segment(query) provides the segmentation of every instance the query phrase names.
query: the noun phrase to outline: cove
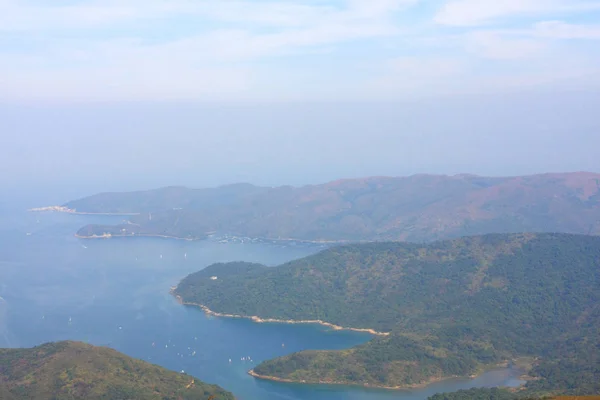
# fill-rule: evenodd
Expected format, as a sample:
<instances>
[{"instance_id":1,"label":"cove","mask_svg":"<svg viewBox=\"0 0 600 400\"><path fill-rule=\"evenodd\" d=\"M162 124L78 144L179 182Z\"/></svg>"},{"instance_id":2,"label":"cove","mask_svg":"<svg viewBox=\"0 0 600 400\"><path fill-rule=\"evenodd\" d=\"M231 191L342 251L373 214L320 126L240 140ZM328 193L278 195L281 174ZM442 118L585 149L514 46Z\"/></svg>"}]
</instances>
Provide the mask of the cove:
<instances>
[{"instance_id":1,"label":"cove","mask_svg":"<svg viewBox=\"0 0 600 400\"><path fill-rule=\"evenodd\" d=\"M425 388L406 391L373 390L356 387L285 384L254 379L246 373L261 361L304 349L343 349L370 340L370 334L335 330L317 325L257 324L249 320L211 317L195 307L181 306L169 292L169 288L186 275L213 263L240 260L275 265L311 254L324 248L314 245L252 243L219 243L211 240L192 242L147 238L98 240L83 240L75 238L73 232L86 223L117 223L124 217L70 215L54 213L27 213L16 206L0 213L0 298L0 347L27 347L58 340L79 340L112 347L129 355L178 371L184 371L205 381L218 384L231 391L241 400L300 399L423 399L435 393L473 387L518 386L518 371L504 369L487 372L476 379L450 380L433 384Z\"/></svg>"}]
</instances>

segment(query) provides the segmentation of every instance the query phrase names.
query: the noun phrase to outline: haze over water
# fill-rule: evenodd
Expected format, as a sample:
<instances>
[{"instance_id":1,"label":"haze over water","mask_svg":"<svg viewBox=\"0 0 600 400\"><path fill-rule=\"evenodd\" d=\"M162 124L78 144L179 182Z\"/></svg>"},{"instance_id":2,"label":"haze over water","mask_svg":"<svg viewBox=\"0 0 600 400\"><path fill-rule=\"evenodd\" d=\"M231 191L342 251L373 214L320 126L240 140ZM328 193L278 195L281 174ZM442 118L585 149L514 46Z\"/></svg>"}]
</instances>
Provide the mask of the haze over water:
<instances>
[{"instance_id":1,"label":"haze over water","mask_svg":"<svg viewBox=\"0 0 600 400\"><path fill-rule=\"evenodd\" d=\"M28 347L59 340L77 340L111 347L132 356L221 385L242 400L299 399L423 399L434 393L478 386L516 385L518 371L503 370L490 372L474 380L456 380L436 384L424 389L403 392L374 390L337 386L312 386L283 384L257 380L247 375L247 371L263 360L306 349L339 349L351 347L369 340L369 335L350 332L336 332L324 327L309 325L257 324L250 321L209 317L197 308L182 306L169 294L169 289L185 276L216 262L243 260L275 265L319 251L323 247L244 243L219 243L215 241L188 242L157 239L106 240L88 241L76 239L72 234L81 226L88 223L116 222L121 218L27 213L20 204L0 207L0 298L0 347Z\"/></svg>"}]
</instances>

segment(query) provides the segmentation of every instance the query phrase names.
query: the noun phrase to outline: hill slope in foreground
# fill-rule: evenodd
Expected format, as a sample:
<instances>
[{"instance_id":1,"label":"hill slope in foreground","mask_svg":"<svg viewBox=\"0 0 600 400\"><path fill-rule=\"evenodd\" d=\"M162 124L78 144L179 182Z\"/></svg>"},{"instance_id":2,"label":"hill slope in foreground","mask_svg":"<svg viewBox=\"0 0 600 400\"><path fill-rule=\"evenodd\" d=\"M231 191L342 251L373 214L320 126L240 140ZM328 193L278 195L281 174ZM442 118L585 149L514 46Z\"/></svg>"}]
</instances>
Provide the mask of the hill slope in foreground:
<instances>
[{"instance_id":1,"label":"hill slope in foreground","mask_svg":"<svg viewBox=\"0 0 600 400\"><path fill-rule=\"evenodd\" d=\"M233 395L214 385L206 384L190 376L176 373L148 363L130 358L114 350L75 342L51 343L28 349L0 349L0 396L1 400L40 399L84 399L88 400L101 399L150 399L165 400L169 399L204 400L234 400Z\"/></svg>"},{"instance_id":2,"label":"hill slope in foreground","mask_svg":"<svg viewBox=\"0 0 600 400\"><path fill-rule=\"evenodd\" d=\"M202 238L211 232L256 238L320 241L370 241L374 240L431 241L488 233L533 232L558 232L588 234L600 234L600 174L586 173L566 173L516 177L494 178L469 175L445 176L423 175L394 178L375 177L364 179L343 180L320 185L313 185L296 188L287 186L271 188L240 184L211 189L190 189L178 187L131 193L104 193L68 203L64 207L80 212L103 213L139 213L126 224L111 226L89 225L77 232L82 237L157 235L193 239Z\"/></svg>"},{"instance_id":3,"label":"hill slope in foreground","mask_svg":"<svg viewBox=\"0 0 600 400\"><path fill-rule=\"evenodd\" d=\"M475 375L484 368L521 357L540 358L531 373L540 378L527 384L531 390L558 390L580 394L600 390L600 237L559 234L494 234L433 243L428 245L401 243L376 243L352 245L335 248L274 268L244 263L216 264L183 279L174 292L185 303L205 306L214 312L281 320L320 320L344 327L373 329L390 333L375 338L366 344L344 351L305 351L262 363L252 371L256 376L285 381L313 383L340 383L397 388L418 385L446 377Z\"/></svg>"},{"instance_id":4,"label":"hill slope in foreground","mask_svg":"<svg viewBox=\"0 0 600 400\"><path fill-rule=\"evenodd\" d=\"M515 392L502 388L475 388L449 393L439 393L429 397L427 400L600 400L600 396L529 396L526 394Z\"/></svg>"}]
</instances>

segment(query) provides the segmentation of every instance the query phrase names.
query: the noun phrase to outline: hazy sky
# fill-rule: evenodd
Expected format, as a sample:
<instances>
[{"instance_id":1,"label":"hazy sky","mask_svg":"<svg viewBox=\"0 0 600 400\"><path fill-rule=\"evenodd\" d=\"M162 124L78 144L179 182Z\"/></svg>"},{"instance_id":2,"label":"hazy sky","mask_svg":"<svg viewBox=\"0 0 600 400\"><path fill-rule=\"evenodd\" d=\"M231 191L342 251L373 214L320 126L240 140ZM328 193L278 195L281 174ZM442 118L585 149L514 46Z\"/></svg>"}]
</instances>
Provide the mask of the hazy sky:
<instances>
[{"instance_id":1,"label":"hazy sky","mask_svg":"<svg viewBox=\"0 0 600 400\"><path fill-rule=\"evenodd\" d=\"M352 176L466 172L497 175L574 170L600 170L596 150L600 145L600 0L290 0L284 1L206 0L0 0L0 182L3 188L43 187L84 192L181 184L200 186L242 181L264 184L302 184Z\"/></svg>"},{"instance_id":2,"label":"hazy sky","mask_svg":"<svg viewBox=\"0 0 600 400\"><path fill-rule=\"evenodd\" d=\"M0 0L0 97L9 101L95 99L109 100L222 99L295 99L398 98L443 93L478 92L536 85L597 85L600 60L600 0L177 0Z\"/></svg>"}]
</instances>

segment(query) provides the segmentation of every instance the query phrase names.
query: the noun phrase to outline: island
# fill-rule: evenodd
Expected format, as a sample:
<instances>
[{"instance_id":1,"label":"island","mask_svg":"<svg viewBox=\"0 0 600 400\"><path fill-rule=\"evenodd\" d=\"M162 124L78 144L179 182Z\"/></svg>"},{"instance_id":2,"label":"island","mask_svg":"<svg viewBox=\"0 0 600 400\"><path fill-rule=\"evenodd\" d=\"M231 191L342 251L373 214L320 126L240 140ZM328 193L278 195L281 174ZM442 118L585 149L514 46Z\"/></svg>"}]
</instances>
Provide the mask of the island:
<instances>
[{"instance_id":1,"label":"island","mask_svg":"<svg viewBox=\"0 0 600 400\"><path fill-rule=\"evenodd\" d=\"M553 232L600 234L600 174L581 172L512 177L484 177L472 175L418 175L407 177L376 177L341 180L318 185L267 187L239 184L203 189L171 187L145 191L117 193L104 193L69 202L59 207L79 213L123 215L131 214L128 222L137 227L89 225L77 233L86 238L135 237L141 233L179 238L203 238L211 234L270 240L289 240L325 243L342 243L366 241L402 241L419 242L441 240L488 233ZM127 229L127 234L121 234L122 229Z\"/></svg>"},{"instance_id":2,"label":"island","mask_svg":"<svg viewBox=\"0 0 600 400\"><path fill-rule=\"evenodd\" d=\"M424 244L388 242L349 245L331 248L314 255L274 267L241 262L212 265L183 279L171 292L184 303L199 306L215 315L252 318L258 321L321 322L338 327L375 331L380 334L363 345L340 351L304 351L261 363L250 372L254 377L285 382L339 384L396 389L420 386L451 377L474 376L487 369L515 362L523 365L530 376L526 388L532 392L580 394L600 393L600 236L524 233L520 234L490 234Z\"/></svg>"},{"instance_id":3,"label":"island","mask_svg":"<svg viewBox=\"0 0 600 400\"><path fill-rule=\"evenodd\" d=\"M93 346L78 342L57 342L26 349L0 349L0 399L5 400L18 400L75 399L90 400L113 399L141 399L174 400L182 399L195 400L233 400L235 396L215 385L207 384L191 376L170 371L161 367L128 357L112 349Z\"/></svg>"}]
</instances>

